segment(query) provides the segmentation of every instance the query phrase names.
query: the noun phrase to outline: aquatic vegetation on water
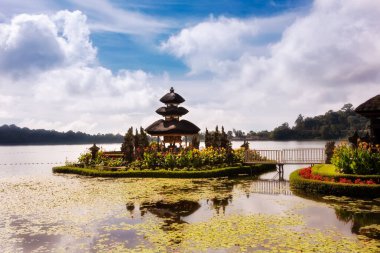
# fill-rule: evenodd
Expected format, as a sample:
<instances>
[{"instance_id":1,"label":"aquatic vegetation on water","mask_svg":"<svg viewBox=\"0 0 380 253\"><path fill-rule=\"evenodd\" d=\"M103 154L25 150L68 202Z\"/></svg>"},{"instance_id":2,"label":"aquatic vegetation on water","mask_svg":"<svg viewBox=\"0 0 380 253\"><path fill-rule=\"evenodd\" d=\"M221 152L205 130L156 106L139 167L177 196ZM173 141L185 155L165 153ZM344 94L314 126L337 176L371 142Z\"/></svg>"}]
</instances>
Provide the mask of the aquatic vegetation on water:
<instances>
[{"instance_id":1,"label":"aquatic vegetation on water","mask_svg":"<svg viewBox=\"0 0 380 253\"><path fill-rule=\"evenodd\" d=\"M133 230L138 234L143 236L150 243L141 245L143 249L159 252L205 252L209 250L218 250L223 249L229 252L256 252L260 251L289 252L377 252L378 248L378 244L373 240L356 241L347 237L343 237L335 231L331 230L322 232L318 229L312 229L305 227L302 216L289 213L285 216L258 214L245 216L240 215L217 216L207 221L189 224L185 223L180 224L176 223L171 224L170 229L162 230L163 222L154 219L150 219L145 223L132 226L128 224L121 224L120 226L104 227L109 231Z\"/></svg>"},{"instance_id":2,"label":"aquatic vegetation on water","mask_svg":"<svg viewBox=\"0 0 380 253\"><path fill-rule=\"evenodd\" d=\"M281 207L277 213L263 212L255 212L247 207L241 207L245 212L236 211L223 213L217 211L220 206L226 207L232 199L244 198L248 194L254 195L254 180L204 179L200 180L180 179L108 179L71 176L61 176L50 178L0 179L0 240L3 252L68 252L86 252L90 251L107 252L164 252L168 251L178 252L223 251L227 252L268 250L277 252L281 251L354 252L378 252L378 241L367 239L358 240L355 236L344 236L333 226L326 229L311 227L305 223L305 216L298 212L306 207L316 205L326 208L327 205L295 198L271 202L270 209L275 209L274 205ZM194 220L194 216L202 208L208 215ZM198 203L202 203L207 200L211 201L209 205L200 207Z\"/></svg>"}]
</instances>

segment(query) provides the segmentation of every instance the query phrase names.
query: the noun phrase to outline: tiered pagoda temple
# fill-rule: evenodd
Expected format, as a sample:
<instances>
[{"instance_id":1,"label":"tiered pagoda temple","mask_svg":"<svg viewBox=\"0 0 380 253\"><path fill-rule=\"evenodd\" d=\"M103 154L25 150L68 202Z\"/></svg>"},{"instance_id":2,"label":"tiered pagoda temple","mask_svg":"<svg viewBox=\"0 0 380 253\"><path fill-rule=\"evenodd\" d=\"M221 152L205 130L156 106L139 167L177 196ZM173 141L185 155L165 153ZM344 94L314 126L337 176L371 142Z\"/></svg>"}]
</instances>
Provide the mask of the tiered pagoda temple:
<instances>
[{"instance_id":1,"label":"tiered pagoda temple","mask_svg":"<svg viewBox=\"0 0 380 253\"><path fill-rule=\"evenodd\" d=\"M380 144L380 94L378 94L357 107L355 110L355 112L369 119L370 119L370 141L375 144Z\"/></svg>"},{"instance_id":2,"label":"tiered pagoda temple","mask_svg":"<svg viewBox=\"0 0 380 253\"><path fill-rule=\"evenodd\" d=\"M163 137L163 143L169 143L172 147L177 143L182 144L182 135L187 139L188 136L192 136L197 134L201 130L197 126L190 122L186 120L180 120L180 117L188 113L187 109L183 107L179 107L179 104L183 103L185 99L174 91L173 87L171 87L170 92L165 95L159 100L166 105L157 109L156 113L165 117L155 122L145 129L147 133L152 136Z\"/></svg>"}]
</instances>

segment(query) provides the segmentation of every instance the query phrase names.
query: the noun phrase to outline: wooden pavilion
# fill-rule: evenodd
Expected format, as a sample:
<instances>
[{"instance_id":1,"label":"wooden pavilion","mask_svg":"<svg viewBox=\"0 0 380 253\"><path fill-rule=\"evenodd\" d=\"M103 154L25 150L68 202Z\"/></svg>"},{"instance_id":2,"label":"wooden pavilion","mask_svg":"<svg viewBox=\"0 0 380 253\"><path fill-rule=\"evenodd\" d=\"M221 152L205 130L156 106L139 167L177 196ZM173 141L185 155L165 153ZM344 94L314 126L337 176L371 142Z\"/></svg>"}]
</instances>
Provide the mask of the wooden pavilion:
<instances>
[{"instance_id":1,"label":"wooden pavilion","mask_svg":"<svg viewBox=\"0 0 380 253\"><path fill-rule=\"evenodd\" d=\"M375 144L380 144L380 94L379 94L370 99L358 106L355 110L355 112L365 117L370 119L370 141Z\"/></svg>"},{"instance_id":2,"label":"wooden pavilion","mask_svg":"<svg viewBox=\"0 0 380 253\"><path fill-rule=\"evenodd\" d=\"M173 87L171 87L170 92L165 95L159 100L166 105L157 109L156 113L164 117L164 119L160 119L153 123L144 130L152 136L157 136L158 141L159 143L160 137L164 137L160 140L162 140L163 144L169 143L170 146L175 146L177 142L180 146L182 142L182 138L184 135L187 144L187 137L195 135L200 131L200 128L190 122L186 120L180 120L180 117L188 113L187 109L178 105L182 103L186 100L174 91Z\"/></svg>"}]
</instances>

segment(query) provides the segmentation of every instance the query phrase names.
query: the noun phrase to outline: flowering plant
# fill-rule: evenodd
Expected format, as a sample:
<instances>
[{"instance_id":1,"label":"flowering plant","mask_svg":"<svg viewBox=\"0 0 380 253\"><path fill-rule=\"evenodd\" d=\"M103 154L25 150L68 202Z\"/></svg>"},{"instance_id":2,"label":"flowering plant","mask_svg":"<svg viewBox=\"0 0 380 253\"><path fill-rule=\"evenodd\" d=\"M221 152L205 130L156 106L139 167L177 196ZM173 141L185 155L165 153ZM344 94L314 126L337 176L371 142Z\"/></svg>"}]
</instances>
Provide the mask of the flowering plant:
<instances>
[{"instance_id":1,"label":"flowering plant","mask_svg":"<svg viewBox=\"0 0 380 253\"><path fill-rule=\"evenodd\" d=\"M334 151L331 161L339 170L339 172L346 174L358 174L363 175L376 174L380 174L380 146L378 145L374 146L365 142L359 142L358 146L357 148L350 146L346 144L337 146Z\"/></svg>"},{"instance_id":2,"label":"flowering plant","mask_svg":"<svg viewBox=\"0 0 380 253\"><path fill-rule=\"evenodd\" d=\"M306 168L304 168L299 171L299 174L302 178L314 180L329 182L335 182L347 184L375 184L377 183L372 180L373 179L365 180L358 178L353 181L350 179L349 179L342 177L337 180L334 179L334 178L318 175L320 174L313 174L311 166Z\"/></svg>"}]
</instances>

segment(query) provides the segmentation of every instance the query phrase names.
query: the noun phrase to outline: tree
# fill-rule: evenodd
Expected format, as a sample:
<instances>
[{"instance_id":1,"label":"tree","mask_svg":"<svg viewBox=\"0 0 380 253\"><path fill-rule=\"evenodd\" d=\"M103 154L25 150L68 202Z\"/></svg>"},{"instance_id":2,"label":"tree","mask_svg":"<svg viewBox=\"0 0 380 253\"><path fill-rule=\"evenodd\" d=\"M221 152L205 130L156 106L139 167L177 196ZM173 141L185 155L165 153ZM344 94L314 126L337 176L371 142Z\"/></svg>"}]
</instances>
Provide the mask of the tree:
<instances>
[{"instance_id":1,"label":"tree","mask_svg":"<svg viewBox=\"0 0 380 253\"><path fill-rule=\"evenodd\" d=\"M246 136L251 138L256 136L256 132L255 132L251 130L252 131L250 131L246 134L248 135Z\"/></svg>"},{"instance_id":2,"label":"tree","mask_svg":"<svg viewBox=\"0 0 380 253\"><path fill-rule=\"evenodd\" d=\"M139 146L140 140L140 138L137 127L135 130L134 141L134 147L136 150Z\"/></svg>"},{"instance_id":3,"label":"tree","mask_svg":"<svg viewBox=\"0 0 380 253\"><path fill-rule=\"evenodd\" d=\"M147 135L142 127L140 127L140 133L137 132L137 128L134 138L134 142L135 156L137 159L142 159L144 155L144 152L145 148L149 146L149 140Z\"/></svg>"},{"instance_id":4,"label":"tree","mask_svg":"<svg viewBox=\"0 0 380 253\"><path fill-rule=\"evenodd\" d=\"M216 126L215 130L212 136L213 136L212 141L212 146L215 148L219 148L221 145L221 138L220 133L218 129L218 126Z\"/></svg>"},{"instance_id":5,"label":"tree","mask_svg":"<svg viewBox=\"0 0 380 253\"><path fill-rule=\"evenodd\" d=\"M301 129L302 127L303 129L303 124L304 118L301 113L300 115L299 113L299 115L296 120L295 123L295 128Z\"/></svg>"},{"instance_id":6,"label":"tree","mask_svg":"<svg viewBox=\"0 0 380 253\"><path fill-rule=\"evenodd\" d=\"M134 147L134 142L135 140L133 134L133 129L134 128L130 127L124 138L124 142L122 143L121 150L123 154L123 160L127 162L131 162L133 161Z\"/></svg>"},{"instance_id":7,"label":"tree","mask_svg":"<svg viewBox=\"0 0 380 253\"><path fill-rule=\"evenodd\" d=\"M288 124L289 123L283 123L282 125L274 129L272 133L272 138L279 140L288 140L292 138L293 137L292 134L293 133Z\"/></svg>"},{"instance_id":8,"label":"tree","mask_svg":"<svg viewBox=\"0 0 380 253\"><path fill-rule=\"evenodd\" d=\"M194 135L193 135L191 140L191 144L193 148L198 149L199 149L200 139L198 134Z\"/></svg>"},{"instance_id":9,"label":"tree","mask_svg":"<svg viewBox=\"0 0 380 253\"><path fill-rule=\"evenodd\" d=\"M341 109L341 111L346 112L353 111L353 109L354 109L352 104L350 103L348 103L344 105Z\"/></svg>"},{"instance_id":10,"label":"tree","mask_svg":"<svg viewBox=\"0 0 380 253\"><path fill-rule=\"evenodd\" d=\"M241 130L239 130L233 129L233 134L234 132L235 137L239 138L243 138L245 135L245 133Z\"/></svg>"},{"instance_id":11,"label":"tree","mask_svg":"<svg viewBox=\"0 0 380 253\"><path fill-rule=\"evenodd\" d=\"M228 135L225 133L224 128L222 125L222 129L220 141L220 147L223 148L227 149L228 145L230 144L230 140L228 139Z\"/></svg>"},{"instance_id":12,"label":"tree","mask_svg":"<svg viewBox=\"0 0 380 253\"><path fill-rule=\"evenodd\" d=\"M331 133L331 129L329 125L323 125L320 129L321 138L324 139L330 139L332 135Z\"/></svg>"},{"instance_id":13,"label":"tree","mask_svg":"<svg viewBox=\"0 0 380 253\"><path fill-rule=\"evenodd\" d=\"M207 128L206 127L205 138L205 147L207 148L211 146L212 146L212 139L210 133L209 133Z\"/></svg>"},{"instance_id":14,"label":"tree","mask_svg":"<svg viewBox=\"0 0 380 253\"><path fill-rule=\"evenodd\" d=\"M140 142L142 147L145 148L149 146L149 139L145 131L141 126L140 128L140 140L141 138Z\"/></svg>"}]
</instances>

